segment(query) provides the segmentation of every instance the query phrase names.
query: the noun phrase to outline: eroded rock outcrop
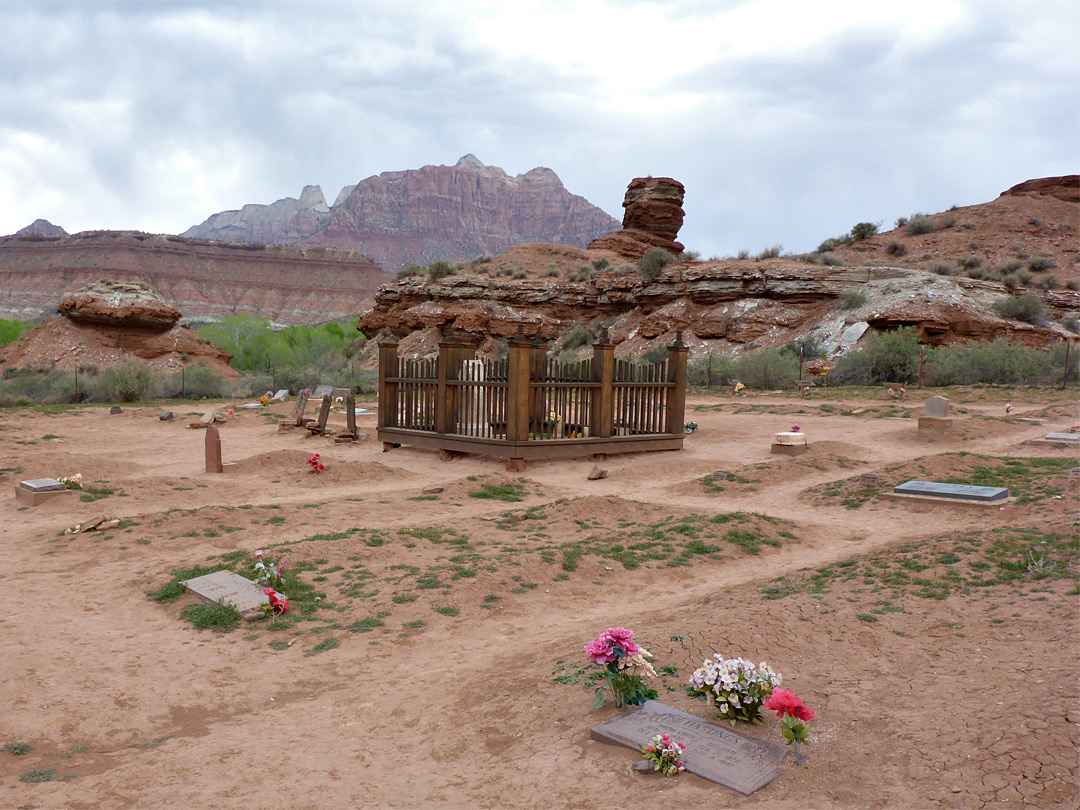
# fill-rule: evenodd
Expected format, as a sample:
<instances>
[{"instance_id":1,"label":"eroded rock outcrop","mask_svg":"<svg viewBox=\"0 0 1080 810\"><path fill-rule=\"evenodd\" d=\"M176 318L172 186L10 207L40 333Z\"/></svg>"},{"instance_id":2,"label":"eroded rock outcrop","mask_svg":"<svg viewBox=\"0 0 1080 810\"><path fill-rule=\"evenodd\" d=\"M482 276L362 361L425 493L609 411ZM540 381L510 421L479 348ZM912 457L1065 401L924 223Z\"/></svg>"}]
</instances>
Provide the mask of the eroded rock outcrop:
<instances>
[{"instance_id":1,"label":"eroded rock outcrop","mask_svg":"<svg viewBox=\"0 0 1080 810\"><path fill-rule=\"evenodd\" d=\"M622 229L605 235L590 243L589 249L610 250L625 258L632 259L640 258L650 247L659 247L678 255L685 247L676 240L684 219L683 201L685 190L683 184L671 178L657 178L649 177L633 179L627 189L623 203L624 213Z\"/></svg>"},{"instance_id":2,"label":"eroded rock outcrop","mask_svg":"<svg viewBox=\"0 0 1080 810\"><path fill-rule=\"evenodd\" d=\"M34 235L41 236L46 236L67 235L65 229L59 226L53 224L47 220L39 218L29 225L17 231L15 235L28 236Z\"/></svg>"},{"instance_id":3,"label":"eroded rock outcrop","mask_svg":"<svg viewBox=\"0 0 1080 810\"><path fill-rule=\"evenodd\" d=\"M57 308L60 315L48 318L33 330L0 351L0 368L53 367L70 371L90 367L102 369L134 358L145 362L158 371L177 371L183 367L203 365L226 377L234 377L238 374L228 365L232 355L178 323L182 313L167 303L145 283L100 280L73 294L65 296Z\"/></svg>"},{"instance_id":4,"label":"eroded rock outcrop","mask_svg":"<svg viewBox=\"0 0 1080 810\"><path fill-rule=\"evenodd\" d=\"M484 164L472 155L463 156L454 166L427 166L414 170L385 172L344 188L329 208L318 186L307 186L299 199L287 198L268 206L253 205L216 214L185 232L183 236L228 241L247 241L353 249L373 259L380 267L395 271L409 264L428 264L440 260L455 262L501 252L517 245L534 242L556 243L581 247L618 225L616 220L580 196L569 193L553 170L540 167L512 178L500 168Z\"/></svg>"}]
</instances>

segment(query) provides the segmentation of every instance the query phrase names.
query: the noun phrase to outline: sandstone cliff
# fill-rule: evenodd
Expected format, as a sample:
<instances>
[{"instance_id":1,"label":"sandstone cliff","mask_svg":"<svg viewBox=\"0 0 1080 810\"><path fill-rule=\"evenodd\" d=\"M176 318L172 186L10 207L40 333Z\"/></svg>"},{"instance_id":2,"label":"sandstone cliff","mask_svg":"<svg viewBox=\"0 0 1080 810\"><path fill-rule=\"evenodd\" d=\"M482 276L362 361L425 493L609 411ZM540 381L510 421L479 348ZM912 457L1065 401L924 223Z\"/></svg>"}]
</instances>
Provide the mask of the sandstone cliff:
<instances>
[{"instance_id":1,"label":"sandstone cliff","mask_svg":"<svg viewBox=\"0 0 1080 810\"><path fill-rule=\"evenodd\" d=\"M191 321L215 320L231 314L260 314L280 324L310 324L351 317L371 304L376 288L392 278L356 251L211 242L135 232L88 232L67 236L15 236L0 238L0 316L33 321L54 310L62 297L105 275L115 279L147 282Z\"/></svg>"},{"instance_id":2,"label":"sandstone cliff","mask_svg":"<svg viewBox=\"0 0 1080 810\"><path fill-rule=\"evenodd\" d=\"M540 167L512 178L498 167L486 166L472 155L466 155L453 166L426 166L421 169L381 173L342 190L332 207L327 206L320 187L308 185L299 199L287 198L270 205L245 205L241 210L221 212L185 232L183 236L229 241L248 241L354 249L372 259L380 266L393 271L410 264L429 264L435 261L465 261L529 242L549 242L583 247L598 236L618 228L618 222L580 196L570 194L553 170Z\"/></svg>"},{"instance_id":3,"label":"sandstone cliff","mask_svg":"<svg viewBox=\"0 0 1080 810\"><path fill-rule=\"evenodd\" d=\"M53 367L69 371L90 367L102 369L134 358L145 362L157 371L178 371L181 367L203 365L226 377L239 376L229 365L232 355L179 324L181 312L168 304L146 284L99 280L63 298L57 308L60 315L48 318L34 329L0 351L0 369Z\"/></svg>"}]
</instances>

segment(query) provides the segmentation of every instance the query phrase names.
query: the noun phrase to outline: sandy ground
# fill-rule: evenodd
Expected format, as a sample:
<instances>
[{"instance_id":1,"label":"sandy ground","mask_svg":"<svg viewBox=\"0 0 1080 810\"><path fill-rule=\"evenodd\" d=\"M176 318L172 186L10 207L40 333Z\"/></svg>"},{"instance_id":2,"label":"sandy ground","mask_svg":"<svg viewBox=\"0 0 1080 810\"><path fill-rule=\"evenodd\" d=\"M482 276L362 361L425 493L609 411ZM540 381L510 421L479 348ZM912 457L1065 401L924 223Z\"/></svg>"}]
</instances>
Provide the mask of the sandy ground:
<instances>
[{"instance_id":1,"label":"sandy ground","mask_svg":"<svg viewBox=\"0 0 1080 810\"><path fill-rule=\"evenodd\" d=\"M498 460L465 456L443 463L435 453L402 448L386 453L374 438L375 415L359 417L366 442L348 446L277 429L272 415L291 412L291 404L239 415L221 428L225 459L240 462L236 473L203 473L203 432L186 428L199 407L171 404L178 421L160 423L156 406L0 413L0 465L9 469L0 510L3 588L0 592L0 745L30 744L30 753L0 752L0 808L75 808L632 807L876 808L1071 807L1078 805L1077 477L1075 451L1023 443L1078 422L1075 391L968 389L948 392L957 412L953 437L935 442L916 435L917 402L888 403L871 393L817 391L811 401L773 396L691 398L686 416L701 425L682 451L608 457L606 480L586 481L593 460L535 463L512 477ZM807 761L748 798L689 774L672 780L633 774L634 751L589 741L589 728L617 715L612 705L593 711L583 644L613 624L631 627L667 673L655 683L665 703L710 719L714 711L683 691L689 673L714 651L769 662L816 713ZM147 596L179 569L286 543L272 550L327 593L319 611L221 633L197 629L178 614L193 598L160 604ZM883 493L907 478L971 477L994 465L1010 470L1019 500L992 508L892 500ZM79 473L107 497L83 503L78 492L30 509L11 496L14 480ZM794 459L769 454L770 435L798 422L811 441L808 454ZM117 530L69 536L62 531L97 514L125 519ZM517 484L518 503L473 497L485 484ZM782 745L778 721L771 715L747 732ZM764 542L740 547L725 534L736 524ZM320 451L328 469L313 476L303 460ZM856 479L869 471L883 482L869 493ZM1008 569L1014 576L995 585L985 579Z\"/></svg>"}]
</instances>

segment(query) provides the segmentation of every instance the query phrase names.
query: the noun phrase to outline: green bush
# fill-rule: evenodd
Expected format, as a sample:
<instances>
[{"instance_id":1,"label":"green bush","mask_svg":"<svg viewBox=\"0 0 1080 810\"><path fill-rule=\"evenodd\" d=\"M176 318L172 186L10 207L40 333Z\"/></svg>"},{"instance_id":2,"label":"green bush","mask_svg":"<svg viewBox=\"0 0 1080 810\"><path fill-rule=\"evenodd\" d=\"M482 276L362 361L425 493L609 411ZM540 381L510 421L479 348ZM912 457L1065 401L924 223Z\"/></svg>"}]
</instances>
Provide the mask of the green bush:
<instances>
[{"instance_id":1,"label":"green bush","mask_svg":"<svg viewBox=\"0 0 1080 810\"><path fill-rule=\"evenodd\" d=\"M863 240L875 236L878 232L879 224L867 222L856 223L851 230L851 235L854 240Z\"/></svg>"},{"instance_id":2,"label":"green bush","mask_svg":"<svg viewBox=\"0 0 1080 810\"><path fill-rule=\"evenodd\" d=\"M904 256L906 254L907 250L906 246L898 240L891 240L887 246L886 251L888 254L900 257Z\"/></svg>"},{"instance_id":3,"label":"green bush","mask_svg":"<svg viewBox=\"0 0 1080 810\"><path fill-rule=\"evenodd\" d=\"M826 355L825 347L821 344L816 336L812 334L808 334L789 342L780 350L791 354L798 359L801 351L803 360L825 359Z\"/></svg>"},{"instance_id":4,"label":"green bush","mask_svg":"<svg viewBox=\"0 0 1080 810\"><path fill-rule=\"evenodd\" d=\"M842 384L856 384L863 385L881 382L894 382L907 383L917 380L921 348L913 327L904 327L894 331L870 334L867 338L863 348L848 353L839 359L830 372L829 379Z\"/></svg>"},{"instance_id":5,"label":"green bush","mask_svg":"<svg viewBox=\"0 0 1080 810\"><path fill-rule=\"evenodd\" d=\"M931 385L1008 384L1038 384L1052 381L1061 375L1063 358L1055 362L1053 352L1032 349L1011 343L1003 337L990 342L972 342L960 345L934 349L928 352L924 372L924 380Z\"/></svg>"},{"instance_id":6,"label":"green bush","mask_svg":"<svg viewBox=\"0 0 1080 810\"><path fill-rule=\"evenodd\" d=\"M704 357L700 357L687 364L687 384L695 386L706 386L711 379L712 385L727 385L732 382L734 365L730 359L723 355L711 355Z\"/></svg>"},{"instance_id":7,"label":"green bush","mask_svg":"<svg viewBox=\"0 0 1080 810\"><path fill-rule=\"evenodd\" d=\"M396 280L400 281L407 278L422 275L424 272L424 268L414 264L413 265L409 265L397 272L396 276Z\"/></svg>"},{"instance_id":8,"label":"green bush","mask_svg":"<svg viewBox=\"0 0 1080 810\"><path fill-rule=\"evenodd\" d=\"M52 368L48 369L6 369L0 384L0 406L9 406L39 404L58 404L73 403L75 399L75 386L74 373ZM84 376L79 379L83 394L92 383L93 378Z\"/></svg>"},{"instance_id":9,"label":"green bush","mask_svg":"<svg viewBox=\"0 0 1080 810\"><path fill-rule=\"evenodd\" d=\"M759 260L779 257L782 250L782 245L777 244L765 249L758 254L755 258Z\"/></svg>"},{"instance_id":10,"label":"green bush","mask_svg":"<svg viewBox=\"0 0 1080 810\"><path fill-rule=\"evenodd\" d=\"M599 333L599 325L597 321L587 325L582 321L576 321L567 329L563 333L560 338L561 350L570 351L586 345L591 345L596 341Z\"/></svg>"},{"instance_id":11,"label":"green bush","mask_svg":"<svg viewBox=\"0 0 1080 810\"><path fill-rule=\"evenodd\" d=\"M662 248L652 247L647 250L637 263L638 277L645 282L651 282L657 279L664 268L676 261L675 256Z\"/></svg>"},{"instance_id":12,"label":"green bush","mask_svg":"<svg viewBox=\"0 0 1080 810\"><path fill-rule=\"evenodd\" d=\"M957 271L953 265L947 262L941 261L934 261L931 265L930 271L938 275L949 276L955 275Z\"/></svg>"},{"instance_id":13,"label":"green bush","mask_svg":"<svg viewBox=\"0 0 1080 810\"><path fill-rule=\"evenodd\" d=\"M99 374L91 388L91 395L95 400L110 402L134 402L145 398L152 393L156 375L146 363L135 360L128 360L104 370Z\"/></svg>"},{"instance_id":14,"label":"green bush","mask_svg":"<svg viewBox=\"0 0 1080 810\"><path fill-rule=\"evenodd\" d=\"M427 267L426 272L429 278L434 281L449 276L454 275L458 272L456 267L444 261L437 261Z\"/></svg>"},{"instance_id":15,"label":"green bush","mask_svg":"<svg viewBox=\"0 0 1080 810\"><path fill-rule=\"evenodd\" d=\"M868 297L863 291L857 290L848 290L841 294L839 299L842 309L847 310L857 309L867 303Z\"/></svg>"},{"instance_id":16,"label":"green bush","mask_svg":"<svg viewBox=\"0 0 1080 810\"><path fill-rule=\"evenodd\" d=\"M732 377L750 388L775 389L793 386L798 379L799 365L797 358L786 352L775 350L766 350L742 356L734 362Z\"/></svg>"},{"instance_id":17,"label":"green bush","mask_svg":"<svg viewBox=\"0 0 1080 810\"><path fill-rule=\"evenodd\" d=\"M994 305L994 309L997 314L1004 318L1026 322L1035 325L1046 325L1050 312L1046 304L1036 295L1030 293L1020 297L1009 296L1000 298Z\"/></svg>"},{"instance_id":18,"label":"green bush","mask_svg":"<svg viewBox=\"0 0 1080 810\"><path fill-rule=\"evenodd\" d=\"M1055 268L1056 264L1049 256L1040 254L1031 258L1028 263L1028 268L1034 272L1039 272Z\"/></svg>"},{"instance_id":19,"label":"green bush","mask_svg":"<svg viewBox=\"0 0 1080 810\"><path fill-rule=\"evenodd\" d=\"M826 252L820 255L821 264L822 263L827 266L842 267L844 264L843 259L831 252Z\"/></svg>"},{"instance_id":20,"label":"green bush","mask_svg":"<svg viewBox=\"0 0 1080 810\"><path fill-rule=\"evenodd\" d=\"M590 265L583 265L578 268L567 268L566 273L566 277L569 281L576 282L585 281L592 277L594 270Z\"/></svg>"},{"instance_id":21,"label":"green bush","mask_svg":"<svg viewBox=\"0 0 1080 810\"><path fill-rule=\"evenodd\" d=\"M935 229L933 221L925 215L921 214L914 214L911 218L906 221L906 233L912 236L932 233Z\"/></svg>"},{"instance_id":22,"label":"green bush","mask_svg":"<svg viewBox=\"0 0 1080 810\"><path fill-rule=\"evenodd\" d=\"M966 258L958 262L960 266L968 270L978 268L982 266L982 260L979 256L971 255Z\"/></svg>"},{"instance_id":23,"label":"green bush","mask_svg":"<svg viewBox=\"0 0 1080 810\"><path fill-rule=\"evenodd\" d=\"M220 398L229 395L228 387L221 375L205 365L196 365L185 369L183 374L177 373L170 375L165 385L165 394L177 397L182 396L189 399L212 398ZM264 388L258 393L262 393L268 389Z\"/></svg>"},{"instance_id":24,"label":"green bush","mask_svg":"<svg viewBox=\"0 0 1080 810\"><path fill-rule=\"evenodd\" d=\"M0 318L0 347L6 346L20 337L25 333L33 328L35 325L15 320L9 320Z\"/></svg>"}]
</instances>

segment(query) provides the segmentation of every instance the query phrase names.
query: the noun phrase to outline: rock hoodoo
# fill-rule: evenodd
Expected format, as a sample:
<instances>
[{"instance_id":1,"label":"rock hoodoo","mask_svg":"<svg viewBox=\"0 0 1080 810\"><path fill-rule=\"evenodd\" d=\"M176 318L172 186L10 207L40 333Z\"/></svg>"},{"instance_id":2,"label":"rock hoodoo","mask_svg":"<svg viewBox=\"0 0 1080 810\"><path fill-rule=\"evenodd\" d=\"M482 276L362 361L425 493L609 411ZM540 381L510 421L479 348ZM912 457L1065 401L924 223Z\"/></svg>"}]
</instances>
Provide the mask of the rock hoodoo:
<instances>
[{"instance_id":1,"label":"rock hoodoo","mask_svg":"<svg viewBox=\"0 0 1080 810\"><path fill-rule=\"evenodd\" d=\"M63 298L58 308L59 315L47 319L33 330L0 351L0 369L31 367L54 367L69 371L89 367L104 368L132 359L144 361L157 371L176 371L185 366L205 365L227 378L238 376L228 365L232 355L178 323L182 313L167 303L145 283L101 280Z\"/></svg>"},{"instance_id":2,"label":"rock hoodoo","mask_svg":"<svg viewBox=\"0 0 1080 810\"><path fill-rule=\"evenodd\" d=\"M674 254L682 253L684 246L676 240L684 219L683 202L685 190L683 184L671 178L658 178L648 177L633 179L627 189L623 203L624 213L622 230L609 233L592 242L588 248L610 250L630 259L640 258L649 247L660 247Z\"/></svg>"}]
</instances>

